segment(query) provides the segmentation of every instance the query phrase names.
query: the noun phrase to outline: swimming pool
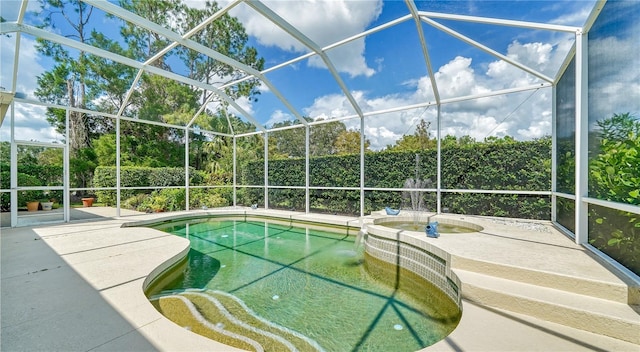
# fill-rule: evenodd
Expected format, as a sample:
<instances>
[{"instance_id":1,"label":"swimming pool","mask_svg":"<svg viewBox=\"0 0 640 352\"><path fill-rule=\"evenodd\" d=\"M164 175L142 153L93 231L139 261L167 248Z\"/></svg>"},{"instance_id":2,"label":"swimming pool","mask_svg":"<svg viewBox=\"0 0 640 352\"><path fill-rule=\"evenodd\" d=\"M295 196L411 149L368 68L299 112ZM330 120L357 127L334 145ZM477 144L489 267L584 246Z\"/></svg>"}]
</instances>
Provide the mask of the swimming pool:
<instances>
[{"instance_id":1,"label":"swimming pool","mask_svg":"<svg viewBox=\"0 0 640 352\"><path fill-rule=\"evenodd\" d=\"M355 249L354 238L344 230L337 232L251 220L214 218L171 222L154 227L190 239L191 250L184 267L167 274L149 293L152 303L170 319L184 327L231 345L250 350L260 350L252 342L271 350L295 349L302 350L353 351L368 350L391 351L412 351L431 345L447 336L458 323L461 313L457 304L427 281L405 270L365 255L361 249ZM195 312L208 320L197 320L188 316Z\"/></svg>"}]
</instances>

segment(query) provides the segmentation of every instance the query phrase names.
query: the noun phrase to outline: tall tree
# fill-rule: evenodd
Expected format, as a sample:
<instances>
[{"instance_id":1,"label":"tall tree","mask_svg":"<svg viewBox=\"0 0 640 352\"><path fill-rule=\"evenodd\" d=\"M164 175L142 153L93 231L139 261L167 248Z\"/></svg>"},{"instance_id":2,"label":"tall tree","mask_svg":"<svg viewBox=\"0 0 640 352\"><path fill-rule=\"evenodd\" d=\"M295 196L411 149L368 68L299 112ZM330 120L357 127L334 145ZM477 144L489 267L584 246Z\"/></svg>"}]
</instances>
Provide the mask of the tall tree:
<instances>
[{"instance_id":1,"label":"tall tree","mask_svg":"<svg viewBox=\"0 0 640 352\"><path fill-rule=\"evenodd\" d=\"M123 107L123 116L133 116L129 108L136 100L140 94L139 90L132 90L132 98L127 100L126 97L134 78L137 73L137 69L105 58L93 55L87 55L88 68L92 78L90 89L99 92L100 99L97 99L96 106L97 110L108 113L115 114ZM130 48L124 48L116 41L109 39L102 33L93 30L91 33L91 40L93 45L119 55L126 57L134 57ZM99 119L103 121L103 125L95 124L92 128L92 133L103 133L111 130L113 127L110 119Z\"/></svg>"},{"instance_id":2,"label":"tall tree","mask_svg":"<svg viewBox=\"0 0 640 352\"><path fill-rule=\"evenodd\" d=\"M609 117L596 121L596 125L599 127L598 136L600 140L617 141L624 141L634 137L640 135L640 118L635 117L628 112L626 113L616 113Z\"/></svg>"},{"instance_id":3,"label":"tall tree","mask_svg":"<svg viewBox=\"0 0 640 352\"><path fill-rule=\"evenodd\" d=\"M218 175L217 179L230 177L233 169L233 139L229 137L217 135L211 135L208 140L203 142L203 151L207 156L204 169ZM255 127L251 123L245 122L233 115L230 116L225 113L220 113L210 118L210 129L216 131L228 134L232 132L239 133L254 131ZM236 154L240 160L247 157L246 152L253 146L250 144L257 140L251 138L247 139L242 138L237 145L238 151Z\"/></svg>"},{"instance_id":4,"label":"tall tree","mask_svg":"<svg viewBox=\"0 0 640 352\"><path fill-rule=\"evenodd\" d=\"M360 149L361 135L359 131L351 130L347 130L338 135L334 143L334 147L338 155L351 154L360 154ZM369 151L370 142L368 139L365 139L365 151Z\"/></svg>"},{"instance_id":5,"label":"tall tree","mask_svg":"<svg viewBox=\"0 0 640 352\"><path fill-rule=\"evenodd\" d=\"M180 0L121 0L119 5L123 8L163 27L171 29L174 25L173 20L180 18L180 12L181 4ZM130 22L123 21L123 25L120 32L125 41L128 45L134 58L138 60L145 61L170 44L169 40L161 35L150 30ZM164 69L170 69L163 56L149 64Z\"/></svg>"},{"instance_id":6,"label":"tall tree","mask_svg":"<svg viewBox=\"0 0 640 352\"><path fill-rule=\"evenodd\" d=\"M144 73L131 91L131 85L138 70L89 53L69 51L57 44L39 40L39 52L54 58L55 66L39 78L38 97L44 101L81 109L92 110L114 114L122 109L124 116L178 125L184 125L192 119L198 108L211 92L158 75ZM145 61L170 44L172 40L150 30L125 21L121 25L121 37L114 41L98 31L91 31L92 7L79 0L42 0L43 27L60 29L63 35L138 61ZM159 166L181 164L185 153L178 151L187 137L202 141L202 136L185 136L183 130L148 124L121 123L122 165L138 165ZM68 133L71 145L72 158L84 158L96 164L112 164L115 144L114 120L73 111ZM182 0L122 0L119 4L124 8L174 32L183 34L219 10L216 3L207 3L204 9L192 9ZM264 62L258 55L256 49L247 45L248 37L240 23L232 17L225 15L196 32L191 39L258 70L262 69ZM214 86L243 77L247 73L181 46L149 63L164 70L181 74L188 72L188 77ZM247 97L253 99L258 93L258 80L253 78L226 89L231 98ZM65 110L49 109L48 118L61 134L66 132ZM203 158L198 164L207 166L218 153L199 153ZM204 129L216 128L208 125L206 119L198 119L198 125ZM231 143L214 140L219 146L206 146L215 150ZM96 153L85 153L86 149L92 147L92 142L96 143ZM218 166L229 167L233 164L218 161ZM252 150L257 143L247 143L246 148ZM216 116L215 112L205 111L205 115ZM75 163L71 165L91 165L91 163ZM87 186L81 180L78 186ZM219 111L226 111L223 104Z\"/></svg>"},{"instance_id":7,"label":"tall tree","mask_svg":"<svg viewBox=\"0 0 640 352\"><path fill-rule=\"evenodd\" d=\"M224 14L191 36L190 39L204 46L247 65L259 71L264 68L264 59L259 57L256 48L247 45L248 37L242 24L234 17ZM220 85L244 77L247 73L204 54L188 48L181 46L177 49L179 56L188 69L189 77L210 84ZM184 34L219 11L218 3L206 1L204 8L190 8L186 2L182 7L179 33ZM234 86L226 89L226 93L230 96L236 98L241 96L254 97L259 93L256 89L259 83L257 79L253 78L245 80ZM210 93L204 92L200 95L203 103L208 98Z\"/></svg>"},{"instance_id":8,"label":"tall tree","mask_svg":"<svg viewBox=\"0 0 640 352\"><path fill-rule=\"evenodd\" d=\"M326 123L312 126L310 132L310 156L320 156L336 154L337 150L335 148L335 142L339 135L347 130L345 124L339 121L334 121Z\"/></svg>"},{"instance_id":9,"label":"tall tree","mask_svg":"<svg viewBox=\"0 0 640 352\"><path fill-rule=\"evenodd\" d=\"M306 150L305 143L305 127L297 127L275 131L269 134L269 149L270 158L285 158L289 157L296 158L301 158L305 157ZM272 124L272 128L280 128L297 125L294 121L288 120ZM306 117L307 121L311 121L311 119Z\"/></svg>"},{"instance_id":10,"label":"tall tree","mask_svg":"<svg viewBox=\"0 0 640 352\"><path fill-rule=\"evenodd\" d=\"M90 79L87 73L87 54L81 51L75 56L58 44L38 39L37 50L44 55L52 57L56 64L52 69L38 77L38 87L35 93L39 98L47 102L65 105L75 108L86 109L88 101L94 96L87 89ZM63 27L70 31L63 34L82 43L88 43L90 37L87 32L87 26L94 8L78 0L63 1L59 0L44 0L42 4L43 27L58 28L57 21L64 21L68 25ZM79 149L90 147L89 126L86 114L81 112L70 111L69 134L70 153L73 157ZM47 112L48 120L57 127L58 131L64 133L64 111L49 108Z\"/></svg>"},{"instance_id":11,"label":"tall tree","mask_svg":"<svg viewBox=\"0 0 640 352\"><path fill-rule=\"evenodd\" d=\"M428 149L435 148L436 144L435 139L430 139L430 134L428 130L430 126L430 122L428 122L423 119L422 118L416 127L414 134L410 135L404 135L397 141L395 146L394 146L389 149L396 150L424 150Z\"/></svg>"}]
</instances>

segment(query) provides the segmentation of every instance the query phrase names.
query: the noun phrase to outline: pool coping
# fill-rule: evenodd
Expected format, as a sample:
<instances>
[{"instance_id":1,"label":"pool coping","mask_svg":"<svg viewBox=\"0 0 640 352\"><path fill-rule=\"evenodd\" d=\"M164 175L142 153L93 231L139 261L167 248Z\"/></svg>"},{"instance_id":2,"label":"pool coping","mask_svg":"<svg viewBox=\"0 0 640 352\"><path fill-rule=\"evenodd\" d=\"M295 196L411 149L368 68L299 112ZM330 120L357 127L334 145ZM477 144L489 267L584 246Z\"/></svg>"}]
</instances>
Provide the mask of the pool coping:
<instances>
[{"instance_id":1,"label":"pool coping","mask_svg":"<svg viewBox=\"0 0 640 352\"><path fill-rule=\"evenodd\" d=\"M196 211L165 214L147 214L129 218L106 218L99 221L40 226L28 228L2 229L2 350L160 350L164 351L185 350L238 350L192 333L170 322L154 309L143 294L144 283L152 273L165 270L168 263L179 259L188 248L188 242L181 238L159 233L152 229L128 227L132 221L156 221L174 218L231 212L280 217L304 221L323 221L342 226L360 227L365 220L359 218L317 214L306 214L282 211L243 209L238 208L215 211ZM448 337L422 351L498 351L559 350L574 351L600 349L604 350L637 351L639 346L622 341L522 315L477 305L463 300L464 313L458 327ZM87 310L82 304L51 306L51 302L66 300L77 302L96 302ZM60 285L59 277L74 277L64 281L66 285ZM43 295L41 286L46 284L47 294ZM39 315L33 312L34 307L40 307ZM135 271L129 267L136 264ZM87 333L90 324L94 327Z\"/></svg>"}]
</instances>

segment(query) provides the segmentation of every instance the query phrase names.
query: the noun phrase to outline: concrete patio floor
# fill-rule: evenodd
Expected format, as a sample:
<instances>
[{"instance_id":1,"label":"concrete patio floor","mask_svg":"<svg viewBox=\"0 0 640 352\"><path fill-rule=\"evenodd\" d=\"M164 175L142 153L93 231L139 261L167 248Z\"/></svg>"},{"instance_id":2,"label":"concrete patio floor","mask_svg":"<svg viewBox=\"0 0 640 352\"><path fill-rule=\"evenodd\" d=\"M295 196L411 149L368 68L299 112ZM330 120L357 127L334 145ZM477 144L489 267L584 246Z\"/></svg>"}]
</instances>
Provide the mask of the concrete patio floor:
<instances>
[{"instance_id":1,"label":"concrete patio floor","mask_svg":"<svg viewBox=\"0 0 640 352\"><path fill-rule=\"evenodd\" d=\"M99 220L18 228L1 228L1 289L0 296L1 322L0 351L231 351L235 349L197 335L172 323L157 312L145 297L142 288L147 277L165 268L167 263L179 259L188 249L188 240L146 228L121 228L125 222L148 220L176 214L142 214L119 218L104 217ZM464 300L462 319L457 329L445 339L423 351L640 351L640 345L504 310L487 307ZM549 229L536 238L525 239L503 236L496 230L489 235L470 237L440 236L438 244L445 249L475 260L482 260L482 255L495 256L498 252L505 253L506 260L519 260L524 252L530 254L527 262L536 267L544 266L547 270L559 270L554 265L569 267L567 275L593 275L600 280L616 280L617 276L601 265L563 235L544 222ZM324 215L331 222L352 223L360 220L354 218ZM319 216L291 213L301 219ZM553 264L552 256L562 256L559 263ZM537 250L550 252L543 256ZM520 246L520 255L513 250ZM255 211L269 214L274 211Z\"/></svg>"}]
</instances>

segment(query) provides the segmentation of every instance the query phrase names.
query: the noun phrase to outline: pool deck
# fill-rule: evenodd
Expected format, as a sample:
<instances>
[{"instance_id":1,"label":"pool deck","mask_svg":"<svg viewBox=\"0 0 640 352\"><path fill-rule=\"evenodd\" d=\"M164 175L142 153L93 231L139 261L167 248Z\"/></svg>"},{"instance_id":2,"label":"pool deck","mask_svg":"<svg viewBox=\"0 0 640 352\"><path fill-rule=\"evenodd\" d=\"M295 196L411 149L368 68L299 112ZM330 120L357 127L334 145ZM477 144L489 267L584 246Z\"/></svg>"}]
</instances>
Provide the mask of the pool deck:
<instances>
[{"instance_id":1,"label":"pool deck","mask_svg":"<svg viewBox=\"0 0 640 352\"><path fill-rule=\"evenodd\" d=\"M168 321L151 306L141 290L148 275L161 269L166 260L177 260L189 246L185 239L144 228L121 228L127 222L150 220L175 214L143 214L118 218L102 217L98 220L17 228L1 228L1 293L0 297L1 321L0 351L232 351L237 350L199 336ZM441 342L429 347L425 351L640 351L640 345L500 309L484 306L464 299L462 319L457 329ZM540 222L536 233L512 225L509 231L500 230L500 221L494 222L499 229L471 236L451 235L432 240L459 258L468 258L475 262L493 262L502 261L537 270L560 271L564 276L592 276L598 280L620 280L617 275L602 265L579 246L545 222ZM359 223L359 219L340 216L278 212L299 219L320 217L336 223ZM256 213L270 214L276 211L249 210ZM101 208L91 208L98 215Z\"/></svg>"}]
</instances>

